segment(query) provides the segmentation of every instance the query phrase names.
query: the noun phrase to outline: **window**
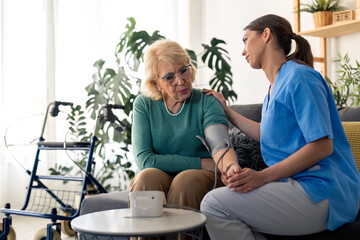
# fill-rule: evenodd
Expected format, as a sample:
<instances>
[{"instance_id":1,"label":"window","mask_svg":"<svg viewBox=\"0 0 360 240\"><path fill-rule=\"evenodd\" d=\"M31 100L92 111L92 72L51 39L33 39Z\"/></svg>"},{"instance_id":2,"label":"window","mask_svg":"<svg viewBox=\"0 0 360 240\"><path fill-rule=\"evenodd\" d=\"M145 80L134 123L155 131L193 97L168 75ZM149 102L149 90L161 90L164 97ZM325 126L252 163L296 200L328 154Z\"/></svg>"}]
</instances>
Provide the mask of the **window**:
<instances>
[{"instance_id":1,"label":"window","mask_svg":"<svg viewBox=\"0 0 360 240\"><path fill-rule=\"evenodd\" d=\"M110 68L116 65L114 51L120 35L125 29L129 17L134 17L137 22L136 30L144 29L150 32L158 30L164 35L174 40L178 40L178 5L183 5L179 1L157 0L134 0L130 1L120 0L31 0L0 0L0 33L0 87L0 129L1 133L0 148L0 185L5 187L0 188L0 205L10 201L14 208L21 207L24 199L25 187L28 182L28 177L23 168L12 159L10 154L4 146L3 133L8 129L8 138L12 140L11 144L19 144L24 147L17 146L17 160L27 169L31 169L36 154L32 149L26 150L28 145L32 139L39 137L43 117L39 113L44 113L49 102L56 100L63 101L70 101L84 106L86 98L86 93L84 89L92 80L92 74L96 71L92 64L99 59L103 59ZM56 138L55 131L46 133L48 138ZM20 189L12 196L9 189ZM53 122L52 128L57 128ZM182 15L182 19L187 17ZM49 161L49 165L54 163Z\"/></svg>"}]
</instances>

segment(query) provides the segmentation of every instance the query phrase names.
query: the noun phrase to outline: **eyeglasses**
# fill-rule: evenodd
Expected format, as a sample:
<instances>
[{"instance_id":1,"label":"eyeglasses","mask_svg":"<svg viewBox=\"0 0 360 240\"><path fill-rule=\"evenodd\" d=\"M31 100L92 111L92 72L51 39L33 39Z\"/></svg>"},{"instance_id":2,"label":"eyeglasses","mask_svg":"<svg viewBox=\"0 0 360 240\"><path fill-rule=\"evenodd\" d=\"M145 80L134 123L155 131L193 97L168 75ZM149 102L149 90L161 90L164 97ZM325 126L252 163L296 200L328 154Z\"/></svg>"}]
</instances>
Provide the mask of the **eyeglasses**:
<instances>
[{"instance_id":1,"label":"eyeglasses","mask_svg":"<svg viewBox=\"0 0 360 240\"><path fill-rule=\"evenodd\" d=\"M192 74L192 70L191 65L187 65L187 66L181 68L177 74L176 73L172 73L168 74L165 76L160 79L162 79L167 83L170 85L176 85L177 83L177 75L183 79L186 80L190 78Z\"/></svg>"}]
</instances>

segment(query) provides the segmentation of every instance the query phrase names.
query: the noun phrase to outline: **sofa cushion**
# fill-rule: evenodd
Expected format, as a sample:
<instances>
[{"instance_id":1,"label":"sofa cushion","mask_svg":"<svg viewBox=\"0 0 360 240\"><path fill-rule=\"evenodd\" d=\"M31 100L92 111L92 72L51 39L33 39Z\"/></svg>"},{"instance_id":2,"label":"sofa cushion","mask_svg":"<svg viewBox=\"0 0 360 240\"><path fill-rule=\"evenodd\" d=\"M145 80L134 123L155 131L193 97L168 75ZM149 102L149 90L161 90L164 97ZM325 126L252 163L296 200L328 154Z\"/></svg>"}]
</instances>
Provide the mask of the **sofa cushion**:
<instances>
[{"instance_id":1,"label":"sofa cushion","mask_svg":"<svg viewBox=\"0 0 360 240\"><path fill-rule=\"evenodd\" d=\"M80 214L81 215L94 212L116 209L128 208L128 196L129 192L128 190L124 190L119 192L114 192L102 194L95 195L84 199L81 205Z\"/></svg>"},{"instance_id":2,"label":"sofa cushion","mask_svg":"<svg viewBox=\"0 0 360 240\"><path fill-rule=\"evenodd\" d=\"M261 118L262 104L247 104L243 105L231 105L230 108L234 110L236 112L247 118L257 122L260 122Z\"/></svg>"},{"instance_id":3,"label":"sofa cushion","mask_svg":"<svg viewBox=\"0 0 360 240\"><path fill-rule=\"evenodd\" d=\"M343 122L343 125L345 133L350 144L355 161L360 172L360 122Z\"/></svg>"},{"instance_id":4,"label":"sofa cushion","mask_svg":"<svg viewBox=\"0 0 360 240\"><path fill-rule=\"evenodd\" d=\"M360 107L346 107L342 108L339 108L338 111L341 121L345 122L350 121L360 121Z\"/></svg>"}]
</instances>

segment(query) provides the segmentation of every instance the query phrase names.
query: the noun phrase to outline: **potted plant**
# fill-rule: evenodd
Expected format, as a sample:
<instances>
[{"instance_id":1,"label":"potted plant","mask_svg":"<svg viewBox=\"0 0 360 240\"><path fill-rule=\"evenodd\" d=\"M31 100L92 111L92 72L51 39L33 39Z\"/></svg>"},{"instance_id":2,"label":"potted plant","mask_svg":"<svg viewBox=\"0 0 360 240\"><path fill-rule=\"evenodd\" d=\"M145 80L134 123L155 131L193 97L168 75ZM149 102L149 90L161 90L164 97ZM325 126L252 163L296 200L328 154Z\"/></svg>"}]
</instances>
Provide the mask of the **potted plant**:
<instances>
[{"instance_id":1,"label":"potted plant","mask_svg":"<svg viewBox=\"0 0 360 240\"><path fill-rule=\"evenodd\" d=\"M308 12L313 14L313 16L315 28L321 27L332 24L333 12L337 11L341 11L347 9L343 6L341 6L342 0L311 0L311 3L301 4L304 7L299 9L299 12Z\"/></svg>"},{"instance_id":2,"label":"potted plant","mask_svg":"<svg viewBox=\"0 0 360 240\"><path fill-rule=\"evenodd\" d=\"M334 61L340 64L340 69L336 71L338 73L336 81L330 81L327 77L326 79L334 97L336 103L338 107L347 107L351 106L352 107L360 105L360 64L356 59L355 66L350 64L350 58L347 53L343 58L339 53L338 57L340 57Z\"/></svg>"}]
</instances>

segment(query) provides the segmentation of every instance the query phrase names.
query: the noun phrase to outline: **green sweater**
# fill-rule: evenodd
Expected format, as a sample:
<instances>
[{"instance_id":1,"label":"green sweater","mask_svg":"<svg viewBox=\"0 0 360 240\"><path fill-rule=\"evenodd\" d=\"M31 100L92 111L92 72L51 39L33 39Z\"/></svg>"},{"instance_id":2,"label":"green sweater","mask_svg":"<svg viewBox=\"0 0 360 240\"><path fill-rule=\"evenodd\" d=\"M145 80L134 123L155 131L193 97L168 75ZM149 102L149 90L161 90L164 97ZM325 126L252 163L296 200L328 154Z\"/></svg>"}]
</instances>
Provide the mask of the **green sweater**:
<instances>
[{"instance_id":1,"label":"green sweater","mask_svg":"<svg viewBox=\"0 0 360 240\"><path fill-rule=\"evenodd\" d=\"M169 173L175 173L190 169L201 169L200 158L210 158L210 154L200 140L195 136L198 135L204 137L204 130L209 126L213 124L223 124L228 126L228 121L219 101L212 96L208 96L198 89L193 89L190 98L187 99L183 110L178 116L170 116L166 111L163 100L155 101L143 95L139 95L134 102L132 133L132 144L136 163L139 170L147 168L156 168Z\"/></svg>"}]
</instances>

